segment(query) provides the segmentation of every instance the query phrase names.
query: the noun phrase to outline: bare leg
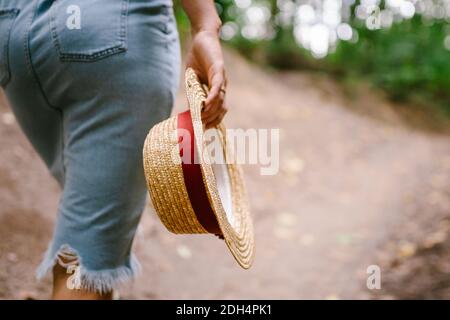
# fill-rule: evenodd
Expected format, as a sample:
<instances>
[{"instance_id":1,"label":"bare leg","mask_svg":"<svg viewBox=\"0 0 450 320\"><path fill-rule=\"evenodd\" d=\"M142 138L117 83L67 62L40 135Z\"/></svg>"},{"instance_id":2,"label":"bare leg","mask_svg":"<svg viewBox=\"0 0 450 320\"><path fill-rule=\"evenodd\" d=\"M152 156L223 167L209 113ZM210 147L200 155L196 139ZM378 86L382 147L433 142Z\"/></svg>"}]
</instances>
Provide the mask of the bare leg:
<instances>
[{"instance_id":1,"label":"bare leg","mask_svg":"<svg viewBox=\"0 0 450 320\"><path fill-rule=\"evenodd\" d=\"M101 294L81 289L69 289L67 286L67 281L71 274L67 273L65 268L64 268L58 264L56 264L53 270L53 286L52 299L55 300L111 300L113 296L112 292Z\"/></svg>"}]
</instances>

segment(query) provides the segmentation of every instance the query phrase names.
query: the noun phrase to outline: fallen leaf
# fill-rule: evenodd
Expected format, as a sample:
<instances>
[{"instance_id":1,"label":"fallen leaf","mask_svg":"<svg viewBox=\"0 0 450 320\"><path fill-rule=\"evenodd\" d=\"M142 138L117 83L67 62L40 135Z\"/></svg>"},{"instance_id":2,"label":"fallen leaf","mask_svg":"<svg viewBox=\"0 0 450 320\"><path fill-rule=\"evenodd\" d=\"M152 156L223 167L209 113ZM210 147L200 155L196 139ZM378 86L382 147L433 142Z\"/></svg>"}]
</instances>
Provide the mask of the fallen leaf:
<instances>
[{"instance_id":1,"label":"fallen leaf","mask_svg":"<svg viewBox=\"0 0 450 320\"><path fill-rule=\"evenodd\" d=\"M297 218L294 214L286 212L282 212L284 213L280 213L276 216L276 220L278 224L278 225L286 227L291 227L295 226L297 222Z\"/></svg>"},{"instance_id":2,"label":"fallen leaf","mask_svg":"<svg viewBox=\"0 0 450 320\"><path fill-rule=\"evenodd\" d=\"M274 193L270 190L266 190L264 193L264 198L267 200L273 200L274 198Z\"/></svg>"},{"instance_id":3,"label":"fallen leaf","mask_svg":"<svg viewBox=\"0 0 450 320\"><path fill-rule=\"evenodd\" d=\"M424 241L424 244L423 244L425 248L431 248L446 241L447 237L447 233L443 231L440 231L433 233L427 237Z\"/></svg>"},{"instance_id":4,"label":"fallen leaf","mask_svg":"<svg viewBox=\"0 0 450 320\"><path fill-rule=\"evenodd\" d=\"M304 162L301 158L293 156L287 158L284 162L283 170L285 173L294 175L299 173L303 171L304 167Z\"/></svg>"},{"instance_id":5,"label":"fallen leaf","mask_svg":"<svg viewBox=\"0 0 450 320\"><path fill-rule=\"evenodd\" d=\"M190 259L192 257L192 253L188 246L182 245L178 245L176 249L179 256L184 259Z\"/></svg>"},{"instance_id":6,"label":"fallen leaf","mask_svg":"<svg viewBox=\"0 0 450 320\"><path fill-rule=\"evenodd\" d=\"M399 245L398 255L403 258L405 258L413 256L415 254L417 247L415 244L409 242L405 242Z\"/></svg>"}]
</instances>

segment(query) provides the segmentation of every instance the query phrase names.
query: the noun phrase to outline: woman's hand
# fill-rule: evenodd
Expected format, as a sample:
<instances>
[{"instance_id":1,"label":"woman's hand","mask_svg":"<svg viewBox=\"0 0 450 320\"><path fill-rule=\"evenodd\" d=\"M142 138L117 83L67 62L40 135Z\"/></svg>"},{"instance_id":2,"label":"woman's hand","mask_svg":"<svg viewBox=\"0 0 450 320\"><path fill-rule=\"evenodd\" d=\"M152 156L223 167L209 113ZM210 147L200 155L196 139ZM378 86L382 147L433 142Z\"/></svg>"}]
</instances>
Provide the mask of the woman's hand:
<instances>
[{"instance_id":1,"label":"woman's hand","mask_svg":"<svg viewBox=\"0 0 450 320\"><path fill-rule=\"evenodd\" d=\"M219 38L220 20L217 15L213 1L207 0L184 0L183 6L190 19L192 28L192 45L187 56L187 67L191 68L195 71L201 82L207 85L209 89L202 115L202 119L207 129L217 125L221 122L227 111L225 104L226 78L224 66L224 62Z\"/></svg>"},{"instance_id":2,"label":"woman's hand","mask_svg":"<svg viewBox=\"0 0 450 320\"><path fill-rule=\"evenodd\" d=\"M196 73L202 83L207 84L209 92L205 101L205 106L202 113L202 119L207 128L213 127L217 125L221 122L227 111L225 104L225 100L226 80L223 57L219 39L217 33L208 31L201 31L193 35L192 46L187 57L187 67L191 67Z\"/></svg>"}]
</instances>

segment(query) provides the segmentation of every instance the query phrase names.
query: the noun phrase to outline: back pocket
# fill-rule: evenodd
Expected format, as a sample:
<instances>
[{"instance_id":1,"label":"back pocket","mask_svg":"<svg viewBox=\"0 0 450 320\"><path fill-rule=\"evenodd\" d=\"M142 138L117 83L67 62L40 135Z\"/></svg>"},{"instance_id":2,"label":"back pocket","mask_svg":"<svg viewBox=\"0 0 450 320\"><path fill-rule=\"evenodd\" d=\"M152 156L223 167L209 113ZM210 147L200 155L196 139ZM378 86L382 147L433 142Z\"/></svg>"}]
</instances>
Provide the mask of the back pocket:
<instances>
[{"instance_id":1,"label":"back pocket","mask_svg":"<svg viewBox=\"0 0 450 320\"><path fill-rule=\"evenodd\" d=\"M62 61L72 61L91 62L122 52L126 51L128 6L130 0L55 0L52 5L50 15L53 41Z\"/></svg>"},{"instance_id":2,"label":"back pocket","mask_svg":"<svg viewBox=\"0 0 450 320\"><path fill-rule=\"evenodd\" d=\"M19 12L20 11L16 9L0 10L0 86L4 86L8 83L10 78L9 59L9 41L12 27L15 19Z\"/></svg>"}]
</instances>

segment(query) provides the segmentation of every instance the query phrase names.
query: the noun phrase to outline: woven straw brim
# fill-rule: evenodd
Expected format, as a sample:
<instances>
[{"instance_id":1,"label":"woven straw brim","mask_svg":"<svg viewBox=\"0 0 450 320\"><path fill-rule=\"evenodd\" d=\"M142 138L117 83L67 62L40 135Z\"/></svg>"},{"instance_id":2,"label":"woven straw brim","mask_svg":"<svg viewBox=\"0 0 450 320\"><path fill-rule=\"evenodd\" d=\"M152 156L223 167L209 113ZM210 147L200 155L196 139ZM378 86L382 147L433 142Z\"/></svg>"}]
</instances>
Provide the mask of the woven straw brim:
<instances>
[{"instance_id":1,"label":"woven straw brim","mask_svg":"<svg viewBox=\"0 0 450 320\"><path fill-rule=\"evenodd\" d=\"M190 202L187 190L185 186L178 145L177 124L177 115L154 126L150 131L145 141L143 153L144 161L144 170L150 195L156 211L161 221L170 232L181 234L208 233L198 220ZM246 269L251 266L254 256L254 239L252 222L242 170L235 162L227 164L231 185L232 205L236 228L232 227L229 223L219 195L213 169L207 152L199 152L203 155L203 159L200 163L203 179L211 206L216 217L228 248L240 266ZM201 109L205 98L205 94L195 74L192 69L187 69L186 74L186 88L194 130L197 150L206 150L206 144L203 138L203 126L201 120ZM226 157L232 157L231 150L224 150Z\"/></svg>"}]
</instances>

